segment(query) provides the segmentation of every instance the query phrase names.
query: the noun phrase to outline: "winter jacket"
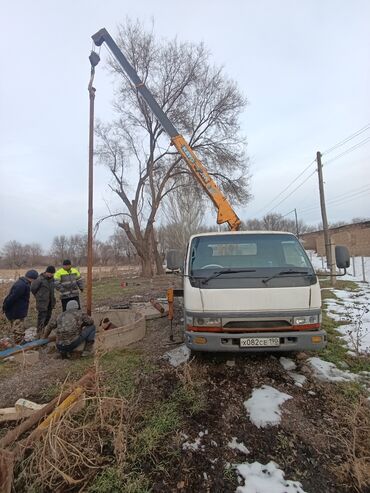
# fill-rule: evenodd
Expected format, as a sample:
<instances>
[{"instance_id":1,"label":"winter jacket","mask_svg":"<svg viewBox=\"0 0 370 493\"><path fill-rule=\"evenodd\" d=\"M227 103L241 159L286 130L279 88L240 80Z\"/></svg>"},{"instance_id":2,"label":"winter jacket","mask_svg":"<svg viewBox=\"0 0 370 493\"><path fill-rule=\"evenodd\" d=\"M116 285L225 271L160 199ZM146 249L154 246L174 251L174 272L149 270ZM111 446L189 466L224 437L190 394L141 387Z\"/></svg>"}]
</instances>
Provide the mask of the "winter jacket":
<instances>
[{"instance_id":1,"label":"winter jacket","mask_svg":"<svg viewBox=\"0 0 370 493\"><path fill-rule=\"evenodd\" d=\"M49 323L48 327L44 333L44 337L48 337L50 333L53 329L56 329L56 342L58 345L67 346L76 340L79 336L83 327L93 325L94 323L93 319L85 313L80 310L68 310L59 315L57 319Z\"/></svg>"},{"instance_id":2,"label":"winter jacket","mask_svg":"<svg viewBox=\"0 0 370 493\"><path fill-rule=\"evenodd\" d=\"M79 272L76 268L72 268L68 271L62 268L55 273L54 277L55 287L60 293L61 299L77 297L79 296L79 290L83 291L83 281Z\"/></svg>"},{"instance_id":3,"label":"winter jacket","mask_svg":"<svg viewBox=\"0 0 370 493\"><path fill-rule=\"evenodd\" d=\"M31 287L31 291L35 297L36 301L36 307L38 312L47 311L49 306L53 309L55 305L54 284L54 279L46 276L42 273L37 279L32 282Z\"/></svg>"},{"instance_id":4,"label":"winter jacket","mask_svg":"<svg viewBox=\"0 0 370 493\"><path fill-rule=\"evenodd\" d=\"M14 320L26 318L28 311L30 295L30 281L24 277L20 277L14 284L11 288L9 293L4 300L2 308L8 320Z\"/></svg>"}]
</instances>

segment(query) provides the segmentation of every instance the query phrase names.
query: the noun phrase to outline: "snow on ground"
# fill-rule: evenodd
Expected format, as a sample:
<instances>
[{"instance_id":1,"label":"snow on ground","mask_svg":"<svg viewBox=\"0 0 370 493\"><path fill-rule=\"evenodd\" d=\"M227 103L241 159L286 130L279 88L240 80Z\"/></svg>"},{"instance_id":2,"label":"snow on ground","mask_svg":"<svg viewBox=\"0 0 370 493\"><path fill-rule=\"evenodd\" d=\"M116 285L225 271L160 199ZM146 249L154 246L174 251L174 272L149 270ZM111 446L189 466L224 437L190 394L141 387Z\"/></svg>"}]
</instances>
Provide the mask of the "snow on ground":
<instances>
[{"instance_id":1,"label":"snow on ground","mask_svg":"<svg viewBox=\"0 0 370 493\"><path fill-rule=\"evenodd\" d=\"M326 310L328 314L333 320L343 322L349 322L345 325L341 325L338 330L342 335L348 346L350 351L354 351L355 354L362 353L370 353L370 283L370 257L364 257L365 278L367 282L363 282L362 262L361 257L351 258L351 265L346 275L340 278L344 280L351 280L356 282L358 287L358 291L350 291L333 289L337 299L329 299L325 301ZM315 269L322 269L322 260L314 251L307 251Z\"/></svg>"},{"instance_id":2,"label":"snow on ground","mask_svg":"<svg viewBox=\"0 0 370 493\"><path fill-rule=\"evenodd\" d=\"M296 386L301 387L303 386L306 381L307 380L305 376L296 372L290 371L292 372L288 372L289 376L294 380Z\"/></svg>"},{"instance_id":3,"label":"snow on ground","mask_svg":"<svg viewBox=\"0 0 370 493\"><path fill-rule=\"evenodd\" d=\"M208 434L208 430L203 431L205 432L200 431L197 438L195 438L194 442L190 442L186 439L190 438L184 433L181 434L182 438L186 440L182 445L182 449L185 450L197 451L198 450L205 450L205 445L202 445L201 443L203 436Z\"/></svg>"},{"instance_id":4,"label":"snow on ground","mask_svg":"<svg viewBox=\"0 0 370 493\"><path fill-rule=\"evenodd\" d=\"M342 335L350 350L359 353L370 353L370 286L365 284L359 285L359 291L352 292L341 290L332 290L338 299L336 300L329 300L326 302L327 312L330 317L337 321L345 321L350 323L344 325L340 325L337 329Z\"/></svg>"},{"instance_id":5,"label":"snow on ground","mask_svg":"<svg viewBox=\"0 0 370 493\"><path fill-rule=\"evenodd\" d=\"M236 437L232 437L232 441L228 443L228 447L232 448L230 449L235 449L245 454L249 454L249 450L248 449L243 443L243 442L238 443Z\"/></svg>"},{"instance_id":6,"label":"snow on ground","mask_svg":"<svg viewBox=\"0 0 370 493\"><path fill-rule=\"evenodd\" d=\"M317 357L310 357L307 361L313 371L314 374L319 380L333 382L345 382L357 380L358 376L348 371L344 371L337 368L335 364L325 361Z\"/></svg>"},{"instance_id":7,"label":"snow on ground","mask_svg":"<svg viewBox=\"0 0 370 493\"><path fill-rule=\"evenodd\" d=\"M259 428L279 424L281 420L281 413L280 406L287 400L292 398L292 396L281 392L267 385L263 385L261 388L253 390L251 398L243 403L249 414L251 422Z\"/></svg>"},{"instance_id":8,"label":"snow on ground","mask_svg":"<svg viewBox=\"0 0 370 493\"><path fill-rule=\"evenodd\" d=\"M346 280L359 281L364 281L363 277L362 260L361 257L350 257L351 265L347 270L347 274L340 279ZM311 250L306 250L307 253L315 270L326 270L326 257L319 257L315 251ZM364 261L365 281L370 283L370 257L364 257Z\"/></svg>"},{"instance_id":9,"label":"snow on ground","mask_svg":"<svg viewBox=\"0 0 370 493\"><path fill-rule=\"evenodd\" d=\"M284 357L280 357L279 361L285 370L287 370L289 376L293 379L295 383L298 387L302 387L306 380L306 377L294 371L291 371L296 369L296 364L292 359Z\"/></svg>"},{"instance_id":10,"label":"snow on ground","mask_svg":"<svg viewBox=\"0 0 370 493\"><path fill-rule=\"evenodd\" d=\"M185 362L189 360L190 355L190 351L184 344L170 351L166 352L163 356L163 358L169 362L172 366L176 367Z\"/></svg>"},{"instance_id":11,"label":"snow on ground","mask_svg":"<svg viewBox=\"0 0 370 493\"><path fill-rule=\"evenodd\" d=\"M279 362L280 360L280 363L283 367L285 370L290 371L296 369L296 364L292 359L284 357L280 357Z\"/></svg>"},{"instance_id":12,"label":"snow on ground","mask_svg":"<svg viewBox=\"0 0 370 493\"><path fill-rule=\"evenodd\" d=\"M285 473L280 469L276 463L270 461L268 464L264 465L258 462L241 464L237 465L237 472L244 480L244 486L239 486L236 491L236 493L285 493L289 492L296 493L305 493L300 482L294 481L284 479Z\"/></svg>"}]
</instances>

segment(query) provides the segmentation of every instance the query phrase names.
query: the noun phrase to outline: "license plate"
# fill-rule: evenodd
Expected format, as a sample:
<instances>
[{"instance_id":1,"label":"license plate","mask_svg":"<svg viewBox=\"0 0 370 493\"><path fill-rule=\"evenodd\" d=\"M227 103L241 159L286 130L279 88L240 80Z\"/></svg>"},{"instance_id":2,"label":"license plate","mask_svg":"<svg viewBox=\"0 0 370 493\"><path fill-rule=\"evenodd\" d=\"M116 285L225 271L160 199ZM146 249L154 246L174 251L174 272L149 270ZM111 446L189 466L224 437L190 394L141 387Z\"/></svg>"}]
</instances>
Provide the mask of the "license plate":
<instances>
[{"instance_id":1,"label":"license plate","mask_svg":"<svg viewBox=\"0 0 370 493\"><path fill-rule=\"evenodd\" d=\"M280 338L278 337L252 337L248 338L241 338L240 341L240 347L276 347L280 345Z\"/></svg>"}]
</instances>

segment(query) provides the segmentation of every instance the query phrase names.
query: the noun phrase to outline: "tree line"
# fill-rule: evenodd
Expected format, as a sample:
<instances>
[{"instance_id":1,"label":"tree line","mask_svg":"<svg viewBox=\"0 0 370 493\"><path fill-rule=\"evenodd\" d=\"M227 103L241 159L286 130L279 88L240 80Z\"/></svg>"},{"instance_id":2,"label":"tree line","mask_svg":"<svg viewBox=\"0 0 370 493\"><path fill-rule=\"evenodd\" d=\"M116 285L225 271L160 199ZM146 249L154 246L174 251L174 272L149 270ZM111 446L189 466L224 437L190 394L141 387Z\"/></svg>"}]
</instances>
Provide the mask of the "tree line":
<instances>
[{"instance_id":1,"label":"tree line","mask_svg":"<svg viewBox=\"0 0 370 493\"><path fill-rule=\"evenodd\" d=\"M153 237L156 243L160 262L163 267L167 251L173 249L185 251L188 240L191 235L204 232L213 232L218 231L218 226L210 226L205 223L204 215L206 208L204 200L191 188L187 193L178 192L170 196L164 204L164 213L162 217L162 223L153 232ZM45 251L39 243L23 244L14 240L8 241L0 251L0 268L18 268L51 264L60 265L64 259L69 258L75 266L85 266L87 262L87 234L76 234L68 236L64 235L55 236L49 250ZM134 247L123 230L119 228L106 241L94 240L94 265L104 266L139 265L140 260ZM290 219L280 214L274 213L265 215L262 219L252 219L242 222L241 230L282 231L297 233L297 225L294 219ZM298 233L301 234L322 229L321 224L313 226L298 220ZM353 218L351 223L364 222L367 218ZM344 221L330 224L332 228L344 225ZM155 261L153 254L151 260L154 267Z\"/></svg>"},{"instance_id":2,"label":"tree line","mask_svg":"<svg viewBox=\"0 0 370 493\"><path fill-rule=\"evenodd\" d=\"M49 264L60 265L64 259L69 259L76 266L83 266L87 265L87 234L76 234L71 236L64 235L54 236L51 247L47 250L43 249L39 243L23 244L14 240L8 241L0 251L0 266L3 268L18 268L45 265ZM137 261L137 255L133 246L123 231L117 230L111 235L107 241L94 240L93 246L94 252L94 264L101 266L111 266L135 264Z\"/></svg>"}]
</instances>

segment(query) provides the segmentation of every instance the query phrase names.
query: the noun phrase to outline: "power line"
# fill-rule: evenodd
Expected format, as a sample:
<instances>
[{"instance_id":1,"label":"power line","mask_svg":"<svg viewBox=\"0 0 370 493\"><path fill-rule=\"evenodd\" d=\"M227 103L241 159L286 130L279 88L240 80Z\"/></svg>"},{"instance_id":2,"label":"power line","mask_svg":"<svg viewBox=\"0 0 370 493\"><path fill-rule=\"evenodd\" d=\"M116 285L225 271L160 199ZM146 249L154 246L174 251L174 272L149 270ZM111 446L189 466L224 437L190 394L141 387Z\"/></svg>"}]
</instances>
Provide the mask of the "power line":
<instances>
[{"instance_id":1,"label":"power line","mask_svg":"<svg viewBox=\"0 0 370 493\"><path fill-rule=\"evenodd\" d=\"M337 204L338 206L338 203L344 202L353 198L357 198L359 196L363 196L367 195L370 191L370 187L368 189L357 192L355 192L346 196L332 199L327 201L328 204ZM304 213L309 212L318 208L320 208L317 206L312 206L312 207L301 210L300 213Z\"/></svg>"},{"instance_id":2,"label":"power line","mask_svg":"<svg viewBox=\"0 0 370 493\"><path fill-rule=\"evenodd\" d=\"M309 165L305 167L303 171L293 180L277 195L261 209L258 212L257 210L257 214L258 214L264 210L277 199L286 191L312 166L316 161L317 160L313 160Z\"/></svg>"},{"instance_id":3,"label":"power line","mask_svg":"<svg viewBox=\"0 0 370 493\"><path fill-rule=\"evenodd\" d=\"M360 192L354 193L349 196L331 200L326 202L329 205L334 206L338 206L350 201L356 200L356 199L364 197L368 195L370 191L370 189L368 189ZM314 206L314 207L300 211L300 215L306 215L320 208L319 206Z\"/></svg>"},{"instance_id":4,"label":"power line","mask_svg":"<svg viewBox=\"0 0 370 493\"><path fill-rule=\"evenodd\" d=\"M328 199L328 202L342 198L346 197L346 196L358 193L367 192L370 187L370 183L369 183L359 187L355 188L347 191L343 193L336 195L335 196ZM316 208L316 206L307 206L300 209L300 212L303 212Z\"/></svg>"},{"instance_id":5,"label":"power line","mask_svg":"<svg viewBox=\"0 0 370 493\"><path fill-rule=\"evenodd\" d=\"M322 155L327 154L331 152L337 148L340 147L346 143L360 135L366 131L370 129L370 124L368 124L363 127L349 136L331 147L323 152Z\"/></svg>"},{"instance_id":6,"label":"power line","mask_svg":"<svg viewBox=\"0 0 370 493\"><path fill-rule=\"evenodd\" d=\"M351 147L341 153L340 154L325 162L326 165L332 162L349 153L352 152L358 148L361 147L370 141L370 137L367 137L367 138L363 140Z\"/></svg>"},{"instance_id":7,"label":"power line","mask_svg":"<svg viewBox=\"0 0 370 493\"><path fill-rule=\"evenodd\" d=\"M268 214L274 210L286 200L294 194L300 187L306 183L309 178L315 174L317 170L315 169L309 176L294 189L284 198L281 201L268 211L265 213Z\"/></svg>"},{"instance_id":8,"label":"power line","mask_svg":"<svg viewBox=\"0 0 370 493\"><path fill-rule=\"evenodd\" d=\"M344 139L340 141L325 151L322 155L327 154L338 148L367 131L370 130L370 123L369 123ZM298 175L278 194L256 213L258 214L269 207L273 203L278 199L316 162L314 159L309 165L304 168L302 172ZM329 160L324 164L327 164L335 160L365 144L370 140L370 136L362 141L356 144L342 153Z\"/></svg>"}]
</instances>

